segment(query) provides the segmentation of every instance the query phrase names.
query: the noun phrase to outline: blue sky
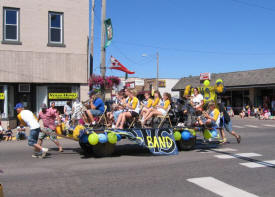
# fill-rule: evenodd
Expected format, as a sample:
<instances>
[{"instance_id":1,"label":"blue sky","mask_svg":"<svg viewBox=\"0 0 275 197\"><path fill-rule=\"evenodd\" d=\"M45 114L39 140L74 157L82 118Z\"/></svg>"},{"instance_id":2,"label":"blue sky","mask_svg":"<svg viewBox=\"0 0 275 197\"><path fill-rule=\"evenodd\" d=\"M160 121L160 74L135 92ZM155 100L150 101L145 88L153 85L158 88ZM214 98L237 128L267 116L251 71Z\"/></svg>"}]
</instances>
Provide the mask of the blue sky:
<instances>
[{"instance_id":1,"label":"blue sky","mask_svg":"<svg viewBox=\"0 0 275 197\"><path fill-rule=\"evenodd\" d=\"M275 67L275 0L229 0L107 0L107 6L106 17L112 19L114 35L112 44L107 48L106 63L110 65L110 56L112 55L128 68L137 73L132 77L145 77L147 78L156 76L156 52L159 52L159 56L160 78L178 78L191 75L198 75L202 72L207 72L216 73ZM96 4L95 13L94 67L94 72L99 74L100 56L100 32L101 0L95 0ZM120 71L112 71L108 69L107 75L125 76ZM148 54L144 58L143 54Z\"/></svg>"}]
</instances>

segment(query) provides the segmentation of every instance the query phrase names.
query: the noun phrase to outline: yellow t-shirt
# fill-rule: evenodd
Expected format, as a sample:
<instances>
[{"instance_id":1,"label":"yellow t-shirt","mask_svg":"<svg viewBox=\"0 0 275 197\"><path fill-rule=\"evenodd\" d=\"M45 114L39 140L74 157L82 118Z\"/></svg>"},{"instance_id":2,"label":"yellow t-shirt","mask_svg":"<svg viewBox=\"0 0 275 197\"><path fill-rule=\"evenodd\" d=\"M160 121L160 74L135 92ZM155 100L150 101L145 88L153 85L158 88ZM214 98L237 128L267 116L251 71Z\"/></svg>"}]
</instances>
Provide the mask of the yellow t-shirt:
<instances>
[{"instance_id":1,"label":"yellow t-shirt","mask_svg":"<svg viewBox=\"0 0 275 197\"><path fill-rule=\"evenodd\" d=\"M153 103L152 106L153 107L157 106L158 104L159 106L160 99L158 98L156 98Z\"/></svg>"},{"instance_id":2,"label":"yellow t-shirt","mask_svg":"<svg viewBox=\"0 0 275 197\"><path fill-rule=\"evenodd\" d=\"M152 99L148 99L147 106L145 107L150 108L152 106L153 102L153 100Z\"/></svg>"},{"instance_id":3,"label":"yellow t-shirt","mask_svg":"<svg viewBox=\"0 0 275 197\"><path fill-rule=\"evenodd\" d=\"M139 101L137 97L133 97L133 99L130 98L129 100L131 104L132 110L135 110ZM128 101L128 103L129 103L129 102Z\"/></svg>"},{"instance_id":4,"label":"yellow t-shirt","mask_svg":"<svg viewBox=\"0 0 275 197\"><path fill-rule=\"evenodd\" d=\"M213 118L216 122L220 114L219 110L216 108L213 110Z\"/></svg>"},{"instance_id":5,"label":"yellow t-shirt","mask_svg":"<svg viewBox=\"0 0 275 197\"><path fill-rule=\"evenodd\" d=\"M170 105L170 100L166 100L164 103L164 107L163 107L166 111Z\"/></svg>"}]
</instances>

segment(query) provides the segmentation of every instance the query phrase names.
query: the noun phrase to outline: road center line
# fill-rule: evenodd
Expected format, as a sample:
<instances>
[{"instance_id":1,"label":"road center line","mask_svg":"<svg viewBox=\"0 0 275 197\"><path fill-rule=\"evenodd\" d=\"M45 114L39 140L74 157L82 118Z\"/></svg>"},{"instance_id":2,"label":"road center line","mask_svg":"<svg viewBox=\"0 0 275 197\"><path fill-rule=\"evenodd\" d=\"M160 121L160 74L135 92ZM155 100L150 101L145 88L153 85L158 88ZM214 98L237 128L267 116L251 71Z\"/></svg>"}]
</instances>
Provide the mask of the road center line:
<instances>
[{"instance_id":1,"label":"road center line","mask_svg":"<svg viewBox=\"0 0 275 197\"><path fill-rule=\"evenodd\" d=\"M255 157L262 156L261 154L255 153L238 153L240 154L226 155L228 154L220 155L214 155L214 157L221 159L231 159L241 157Z\"/></svg>"},{"instance_id":2,"label":"road center line","mask_svg":"<svg viewBox=\"0 0 275 197\"><path fill-rule=\"evenodd\" d=\"M275 127L275 125L272 125L266 124L262 126L269 127Z\"/></svg>"},{"instance_id":3,"label":"road center line","mask_svg":"<svg viewBox=\"0 0 275 197\"><path fill-rule=\"evenodd\" d=\"M235 125L231 126L237 128L245 128L243 126Z\"/></svg>"},{"instance_id":4,"label":"road center line","mask_svg":"<svg viewBox=\"0 0 275 197\"><path fill-rule=\"evenodd\" d=\"M252 125L244 125L244 126L252 128L260 128L258 126Z\"/></svg>"},{"instance_id":5,"label":"road center line","mask_svg":"<svg viewBox=\"0 0 275 197\"><path fill-rule=\"evenodd\" d=\"M246 197L257 197L257 195L252 194L233 186L223 182L219 180L212 177L202 177L198 178L194 178L188 179L186 180L197 185L218 195L225 197L239 196Z\"/></svg>"}]
</instances>

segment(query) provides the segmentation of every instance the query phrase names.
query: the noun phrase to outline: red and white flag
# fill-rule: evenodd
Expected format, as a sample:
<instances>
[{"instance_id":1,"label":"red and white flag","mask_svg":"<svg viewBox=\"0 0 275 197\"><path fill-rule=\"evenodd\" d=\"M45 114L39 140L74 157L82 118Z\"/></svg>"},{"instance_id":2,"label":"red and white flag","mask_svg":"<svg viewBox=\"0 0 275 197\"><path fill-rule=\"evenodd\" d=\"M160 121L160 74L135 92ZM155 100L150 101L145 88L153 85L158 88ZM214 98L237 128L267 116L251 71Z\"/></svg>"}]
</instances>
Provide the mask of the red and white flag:
<instances>
[{"instance_id":1,"label":"red and white flag","mask_svg":"<svg viewBox=\"0 0 275 197\"><path fill-rule=\"evenodd\" d=\"M119 70L126 73L130 74L134 74L136 73L129 70L118 61L118 60L111 56L111 61L112 67L111 65L110 69L114 69Z\"/></svg>"}]
</instances>

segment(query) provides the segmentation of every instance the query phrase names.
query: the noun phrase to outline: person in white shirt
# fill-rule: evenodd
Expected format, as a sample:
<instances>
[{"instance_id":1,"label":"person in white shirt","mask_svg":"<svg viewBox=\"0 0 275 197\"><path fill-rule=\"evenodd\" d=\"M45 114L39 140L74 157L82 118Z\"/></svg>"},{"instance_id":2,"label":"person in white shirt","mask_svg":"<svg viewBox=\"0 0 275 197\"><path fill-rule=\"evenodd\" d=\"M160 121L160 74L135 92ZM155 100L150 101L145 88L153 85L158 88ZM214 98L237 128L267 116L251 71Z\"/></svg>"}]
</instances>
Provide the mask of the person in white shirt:
<instances>
[{"instance_id":1,"label":"person in white shirt","mask_svg":"<svg viewBox=\"0 0 275 197\"><path fill-rule=\"evenodd\" d=\"M201 93L200 95L198 88L194 88L194 95L192 99L192 101L194 108L198 111L202 111L202 108L204 104L204 99L202 95Z\"/></svg>"},{"instance_id":2,"label":"person in white shirt","mask_svg":"<svg viewBox=\"0 0 275 197\"><path fill-rule=\"evenodd\" d=\"M13 108L17 111L18 115L17 117L22 125L30 127L30 133L28 137L28 145L34 147L35 154L33 155L32 156L32 157L39 158L43 158L45 157L47 152L48 152L48 148L44 148L41 146L37 144L38 140L39 132L41 132L40 128L40 124L39 124L37 119L33 113L29 110L25 110L23 104L21 103L17 103L15 107Z\"/></svg>"}]
</instances>

